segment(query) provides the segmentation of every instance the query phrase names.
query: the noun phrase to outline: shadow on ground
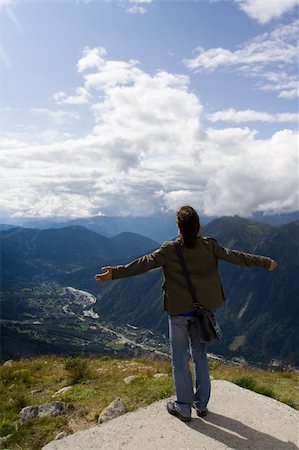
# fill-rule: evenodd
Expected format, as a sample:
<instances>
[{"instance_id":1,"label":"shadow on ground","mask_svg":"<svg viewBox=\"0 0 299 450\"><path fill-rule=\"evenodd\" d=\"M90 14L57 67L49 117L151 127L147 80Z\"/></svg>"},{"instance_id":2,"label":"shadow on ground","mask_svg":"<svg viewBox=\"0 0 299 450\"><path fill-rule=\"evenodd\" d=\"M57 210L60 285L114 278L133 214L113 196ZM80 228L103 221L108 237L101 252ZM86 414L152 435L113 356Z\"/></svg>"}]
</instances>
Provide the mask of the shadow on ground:
<instances>
[{"instance_id":1,"label":"shadow on ground","mask_svg":"<svg viewBox=\"0 0 299 450\"><path fill-rule=\"evenodd\" d=\"M238 450L251 449L274 450L298 450L298 447L294 443L282 441L262 432L256 430L248 426L237 420L230 418L211 412L209 412L208 416L203 419L193 417L192 422L185 424L194 430L215 440L221 442L229 448Z\"/></svg>"}]
</instances>

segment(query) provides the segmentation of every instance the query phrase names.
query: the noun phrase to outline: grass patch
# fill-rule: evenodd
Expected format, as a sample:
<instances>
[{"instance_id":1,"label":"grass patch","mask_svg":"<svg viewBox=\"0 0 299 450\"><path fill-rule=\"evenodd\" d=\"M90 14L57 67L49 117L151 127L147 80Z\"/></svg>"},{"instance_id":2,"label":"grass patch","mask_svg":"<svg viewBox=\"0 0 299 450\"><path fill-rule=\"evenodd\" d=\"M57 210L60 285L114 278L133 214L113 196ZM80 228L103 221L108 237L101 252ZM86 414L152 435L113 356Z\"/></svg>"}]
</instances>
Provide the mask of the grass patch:
<instances>
[{"instance_id":1,"label":"grass patch","mask_svg":"<svg viewBox=\"0 0 299 450\"><path fill-rule=\"evenodd\" d=\"M7 440L2 448L29 450L39 450L47 443L54 439L60 431L70 431L67 422L67 418L63 416L57 416L55 417L50 417L38 418L27 422L21 426L16 427L12 433L12 436Z\"/></svg>"},{"instance_id":2,"label":"grass patch","mask_svg":"<svg viewBox=\"0 0 299 450\"><path fill-rule=\"evenodd\" d=\"M216 379L221 379L229 381L250 390L275 399L288 405L297 410L299 410L299 392L298 387L299 377L298 373L286 371L279 372L262 370L254 368L242 367L232 365L228 363L216 362L212 362L210 365L210 371L212 376Z\"/></svg>"},{"instance_id":3,"label":"grass patch","mask_svg":"<svg viewBox=\"0 0 299 450\"><path fill-rule=\"evenodd\" d=\"M98 388L94 386L89 386L85 384L81 384L83 385L78 385L74 386L71 390L66 392L66 393L61 395L61 400L67 402L72 402L83 401L91 399L97 395Z\"/></svg>"},{"instance_id":4,"label":"grass patch","mask_svg":"<svg viewBox=\"0 0 299 450\"><path fill-rule=\"evenodd\" d=\"M0 421L0 436L6 436L14 432L15 428L12 424L10 419L5 417Z\"/></svg>"},{"instance_id":5,"label":"grass patch","mask_svg":"<svg viewBox=\"0 0 299 450\"><path fill-rule=\"evenodd\" d=\"M255 392L272 398L276 398L274 392L272 388L268 386L264 386L257 382L253 377L247 375L243 375L245 376L242 376L232 380L233 383L239 385L239 386Z\"/></svg>"}]
</instances>

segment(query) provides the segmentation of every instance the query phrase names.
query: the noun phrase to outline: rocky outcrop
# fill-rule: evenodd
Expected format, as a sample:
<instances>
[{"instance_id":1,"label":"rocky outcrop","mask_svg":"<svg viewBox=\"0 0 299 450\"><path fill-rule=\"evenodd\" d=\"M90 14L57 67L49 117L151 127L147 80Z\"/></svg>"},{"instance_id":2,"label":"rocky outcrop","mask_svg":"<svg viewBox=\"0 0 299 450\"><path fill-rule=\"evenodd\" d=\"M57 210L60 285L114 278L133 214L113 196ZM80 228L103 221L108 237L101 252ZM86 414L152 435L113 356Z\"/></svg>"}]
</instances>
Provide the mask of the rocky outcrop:
<instances>
[{"instance_id":1,"label":"rocky outcrop","mask_svg":"<svg viewBox=\"0 0 299 450\"><path fill-rule=\"evenodd\" d=\"M98 424L100 424L106 422L124 414L128 411L123 400L119 397L118 397L107 407L103 410L98 419Z\"/></svg>"},{"instance_id":2,"label":"rocky outcrop","mask_svg":"<svg viewBox=\"0 0 299 450\"><path fill-rule=\"evenodd\" d=\"M67 405L62 402L52 402L37 406L29 406L25 407L20 411L19 416L20 417L19 422L22 424L27 421L38 417L55 416L60 415L65 413L67 409Z\"/></svg>"}]
</instances>

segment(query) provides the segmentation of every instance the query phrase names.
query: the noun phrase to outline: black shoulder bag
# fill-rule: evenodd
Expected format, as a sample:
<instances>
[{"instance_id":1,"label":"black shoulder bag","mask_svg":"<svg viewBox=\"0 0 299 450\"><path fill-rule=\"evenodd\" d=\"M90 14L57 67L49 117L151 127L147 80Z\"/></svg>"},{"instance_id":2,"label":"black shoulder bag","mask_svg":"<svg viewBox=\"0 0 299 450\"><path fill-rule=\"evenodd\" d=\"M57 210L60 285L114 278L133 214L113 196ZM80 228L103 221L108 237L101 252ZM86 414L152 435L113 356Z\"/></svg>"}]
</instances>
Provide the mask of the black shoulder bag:
<instances>
[{"instance_id":1,"label":"black shoulder bag","mask_svg":"<svg viewBox=\"0 0 299 450\"><path fill-rule=\"evenodd\" d=\"M195 316L197 320L197 324L198 334L202 342L210 342L216 340L220 340L222 336L221 330L217 322L214 314L211 310L206 308L199 303L196 292L192 283L189 272L187 268L181 245L178 241L174 241L174 247L180 262L182 269L183 274L186 280L186 283L194 304L194 310Z\"/></svg>"}]
</instances>

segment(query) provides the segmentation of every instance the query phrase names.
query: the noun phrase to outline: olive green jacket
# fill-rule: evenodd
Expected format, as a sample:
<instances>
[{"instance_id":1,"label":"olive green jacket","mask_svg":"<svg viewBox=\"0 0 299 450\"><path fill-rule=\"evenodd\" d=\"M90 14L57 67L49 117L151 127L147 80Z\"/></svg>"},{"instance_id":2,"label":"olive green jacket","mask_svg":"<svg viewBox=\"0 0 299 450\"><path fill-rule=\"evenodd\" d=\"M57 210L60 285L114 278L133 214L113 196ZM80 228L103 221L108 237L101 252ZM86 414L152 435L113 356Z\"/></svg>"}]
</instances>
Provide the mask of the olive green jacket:
<instances>
[{"instance_id":1,"label":"olive green jacket","mask_svg":"<svg viewBox=\"0 0 299 450\"><path fill-rule=\"evenodd\" d=\"M188 270L199 301L203 306L214 309L220 307L225 300L218 269L218 259L241 266L257 266L269 269L271 262L271 258L241 252L234 250L222 247L215 239L207 237L197 237L194 248L189 248L183 247L183 252ZM172 241L167 241L161 247L152 253L144 256L126 265L113 267L112 274L112 279L118 279L138 275L157 268L162 267L164 274L164 280L163 284L164 294L164 309L171 315L183 314L194 310L192 298L188 290L181 266Z\"/></svg>"}]
</instances>

